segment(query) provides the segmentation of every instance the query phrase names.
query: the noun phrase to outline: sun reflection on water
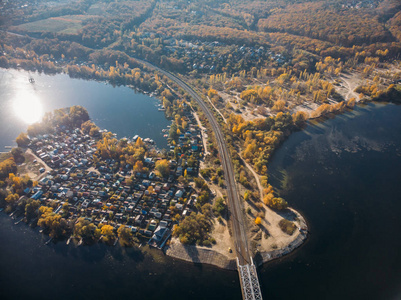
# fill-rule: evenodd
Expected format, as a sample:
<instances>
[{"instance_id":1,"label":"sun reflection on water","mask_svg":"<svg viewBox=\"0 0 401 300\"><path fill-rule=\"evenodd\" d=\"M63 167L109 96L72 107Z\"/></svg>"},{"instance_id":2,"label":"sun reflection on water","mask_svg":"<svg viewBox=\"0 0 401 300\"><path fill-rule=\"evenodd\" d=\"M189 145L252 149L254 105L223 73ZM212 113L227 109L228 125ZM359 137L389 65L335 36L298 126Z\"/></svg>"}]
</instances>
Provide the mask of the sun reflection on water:
<instances>
[{"instance_id":1,"label":"sun reflection on water","mask_svg":"<svg viewBox=\"0 0 401 300\"><path fill-rule=\"evenodd\" d=\"M25 90L18 93L15 98L13 102L13 107L14 111L18 118L19 118L27 124L31 124L40 121L43 115L43 109L42 104L39 98L35 94Z\"/></svg>"}]
</instances>

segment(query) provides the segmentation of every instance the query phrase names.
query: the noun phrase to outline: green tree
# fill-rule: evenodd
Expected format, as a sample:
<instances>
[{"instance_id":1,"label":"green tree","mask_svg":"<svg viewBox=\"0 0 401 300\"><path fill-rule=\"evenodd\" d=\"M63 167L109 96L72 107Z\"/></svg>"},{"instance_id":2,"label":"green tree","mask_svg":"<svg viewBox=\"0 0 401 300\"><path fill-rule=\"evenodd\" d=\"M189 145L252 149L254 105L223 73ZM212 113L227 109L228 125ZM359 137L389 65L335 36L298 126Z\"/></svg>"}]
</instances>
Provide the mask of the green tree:
<instances>
[{"instance_id":1,"label":"green tree","mask_svg":"<svg viewBox=\"0 0 401 300\"><path fill-rule=\"evenodd\" d=\"M216 216L220 216L224 210L225 210L226 206L224 202L223 198L219 197L220 198L217 198L213 206L213 211Z\"/></svg>"}]
</instances>

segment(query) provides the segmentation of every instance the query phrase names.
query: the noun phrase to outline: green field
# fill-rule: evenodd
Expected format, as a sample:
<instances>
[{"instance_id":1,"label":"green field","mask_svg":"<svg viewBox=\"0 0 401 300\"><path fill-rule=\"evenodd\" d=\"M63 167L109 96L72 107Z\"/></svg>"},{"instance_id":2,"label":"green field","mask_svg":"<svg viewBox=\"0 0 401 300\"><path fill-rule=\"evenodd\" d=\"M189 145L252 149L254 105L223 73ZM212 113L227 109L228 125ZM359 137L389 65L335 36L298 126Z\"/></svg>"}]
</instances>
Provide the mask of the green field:
<instances>
[{"instance_id":1,"label":"green field","mask_svg":"<svg viewBox=\"0 0 401 300\"><path fill-rule=\"evenodd\" d=\"M81 15L64 15L66 16L54 17L50 18L28 23L22 24L11 29L20 32L32 33L49 32L58 33L73 34L77 34L80 29L82 29L82 21L89 18L93 18L93 16Z\"/></svg>"}]
</instances>

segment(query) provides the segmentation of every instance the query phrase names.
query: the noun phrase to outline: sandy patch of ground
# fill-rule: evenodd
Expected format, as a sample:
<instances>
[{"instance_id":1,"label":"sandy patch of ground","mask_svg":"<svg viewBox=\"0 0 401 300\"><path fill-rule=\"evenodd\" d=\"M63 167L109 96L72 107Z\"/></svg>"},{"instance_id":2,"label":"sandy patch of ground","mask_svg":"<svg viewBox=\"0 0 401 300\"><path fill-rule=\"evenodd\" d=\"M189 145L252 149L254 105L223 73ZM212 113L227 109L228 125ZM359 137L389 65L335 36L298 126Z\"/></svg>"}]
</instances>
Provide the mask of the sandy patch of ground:
<instances>
[{"instance_id":1,"label":"sandy patch of ground","mask_svg":"<svg viewBox=\"0 0 401 300\"><path fill-rule=\"evenodd\" d=\"M18 167L18 171L21 175L25 175L29 176L32 180L38 181L45 176L46 176L46 172L53 170L42 160L33 153L31 149L27 149L25 153L25 161L21 164ZM45 172L41 173L40 174L39 170L41 167L45 168Z\"/></svg>"},{"instance_id":2,"label":"sandy patch of ground","mask_svg":"<svg viewBox=\"0 0 401 300\"><path fill-rule=\"evenodd\" d=\"M363 79L362 78L360 73L355 72L351 74L344 74L344 73L338 78L341 82L341 86L336 86L336 90L339 94L343 96L345 100L348 100L352 98L357 98L355 99L359 100L359 94L353 91L360 85Z\"/></svg>"},{"instance_id":3,"label":"sandy patch of ground","mask_svg":"<svg viewBox=\"0 0 401 300\"><path fill-rule=\"evenodd\" d=\"M221 222L220 222L216 219L214 219L214 225L212 233L212 237L216 240L216 244L212 247L213 250L226 256L230 259L234 259L236 257L233 250L230 254L229 249L229 248L234 249L234 244L231 236L228 229L227 222L227 221L222 218Z\"/></svg>"},{"instance_id":4,"label":"sandy patch of ground","mask_svg":"<svg viewBox=\"0 0 401 300\"><path fill-rule=\"evenodd\" d=\"M208 137L206 133L206 129L202 124L197 113L193 110L193 114L198 124L198 125L202 132L201 137L202 135L202 139L204 150L204 154L205 156L209 154L210 154L207 147L207 137Z\"/></svg>"},{"instance_id":5,"label":"sandy patch of ground","mask_svg":"<svg viewBox=\"0 0 401 300\"><path fill-rule=\"evenodd\" d=\"M223 92L219 92L219 94L223 100L225 106L227 102L228 103L230 104L234 111L229 111L229 114L233 113L241 115L245 121L251 121L255 119L261 118L265 118L265 116L259 113L258 114L257 108L246 106L242 107L241 108L240 103L244 101L238 97L239 93L234 93L236 92L232 91L232 95ZM266 111L266 114L269 115L270 113L270 109L266 107L264 107Z\"/></svg>"},{"instance_id":6,"label":"sandy patch of ground","mask_svg":"<svg viewBox=\"0 0 401 300\"><path fill-rule=\"evenodd\" d=\"M309 116L314 111L321 105L316 103L310 102L312 103L304 103L299 105L295 105L288 111L292 114L295 114L296 112L301 111L306 112Z\"/></svg>"},{"instance_id":7,"label":"sandy patch of ground","mask_svg":"<svg viewBox=\"0 0 401 300\"><path fill-rule=\"evenodd\" d=\"M260 240L256 242L256 249L260 252L266 252L287 247L290 244L301 234L302 234L300 229L302 228L306 229L303 223L304 222L302 217L299 213L292 209L289 209L284 212L277 213L268 207L264 205L265 213L265 217L262 221L260 227L262 231L262 236ZM281 230L279 226L279 222L284 218L288 220L293 221L297 228L293 234L289 235L285 233ZM256 236L259 233L255 233L252 238Z\"/></svg>"}]
</instances>

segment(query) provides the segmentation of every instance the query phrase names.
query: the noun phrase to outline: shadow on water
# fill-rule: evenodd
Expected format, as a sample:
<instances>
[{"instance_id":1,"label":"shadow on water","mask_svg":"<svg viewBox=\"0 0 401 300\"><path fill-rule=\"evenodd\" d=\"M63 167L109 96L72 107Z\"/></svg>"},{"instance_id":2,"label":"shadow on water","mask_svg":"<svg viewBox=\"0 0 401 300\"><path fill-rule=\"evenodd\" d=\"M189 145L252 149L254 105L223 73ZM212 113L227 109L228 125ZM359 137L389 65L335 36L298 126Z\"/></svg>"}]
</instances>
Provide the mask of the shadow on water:
<instances>
[{"instance_id":1,"label":"shadow on water","mask_svg":"<svg viewBox=\"0 0 401 300\"><path fill-rule=\"evenodd\" d=\"M106 257L112 257L115 261L119 261L121 262L128 258L135 262L140 262L144 261L145 257L144 253L138 248L134 247L130 248L126 247L123 247L118 244L115 246L110 246L100 243L88 246L89 245L85 245L77 246L73 244L66 245L64 241L60 241L53 243L49 243L46 247L50 248L53 252L66 258L73 258L77 259L82 260L89 263L94 263L102 261Z\"/></svg>"}]
</instances>

